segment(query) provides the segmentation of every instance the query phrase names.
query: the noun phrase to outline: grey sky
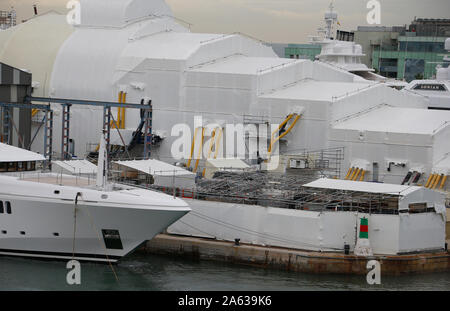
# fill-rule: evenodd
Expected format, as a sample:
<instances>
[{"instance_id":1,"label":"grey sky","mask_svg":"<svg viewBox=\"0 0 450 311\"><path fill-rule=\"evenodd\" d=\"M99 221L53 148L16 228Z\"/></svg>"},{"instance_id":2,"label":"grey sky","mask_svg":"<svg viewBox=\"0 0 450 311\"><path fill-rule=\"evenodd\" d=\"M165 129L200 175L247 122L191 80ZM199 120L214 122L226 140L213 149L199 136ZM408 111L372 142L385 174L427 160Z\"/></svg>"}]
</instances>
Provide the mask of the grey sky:
<instances>
[{"instance_id":1,"label":"grey sky","mask_svg":"<svg viewBox=\"0 0 450 311\"><path fill-rule=\"evenodd\" d=\"M167 0L176 16L193 24L192 31L197 32L226 33L241 32L268 42L298 43L307 42L307 36L315 34L318 27L322 26L323 15L331 0ZM381 2L382 24L387 26L408 24L414 17L439 18L450 18L450 0L378 0ZM335 10L339 13L340 29L345 30L353 30L359 25L367 25L366 16L369 11L366 7L368 0L335 0ZM68 0L0 0L0 9L5 10L14 4L20 20L30 17L33 13L32 5L37 2L40 13L53 9L63 12L68 11L64 8Z\"/></svg>"}]
</instances>

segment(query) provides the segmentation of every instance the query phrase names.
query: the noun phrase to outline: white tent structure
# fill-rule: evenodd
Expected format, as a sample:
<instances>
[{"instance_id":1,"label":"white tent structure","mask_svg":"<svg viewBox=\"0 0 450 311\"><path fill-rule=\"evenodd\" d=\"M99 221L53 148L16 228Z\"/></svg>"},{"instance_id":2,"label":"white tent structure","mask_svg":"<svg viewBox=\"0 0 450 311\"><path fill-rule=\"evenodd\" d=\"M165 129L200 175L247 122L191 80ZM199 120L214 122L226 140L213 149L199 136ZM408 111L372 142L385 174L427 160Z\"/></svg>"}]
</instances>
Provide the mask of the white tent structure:
<instances>
[{"instance_id":1,"label":"white tent structure","mask_svg":"<svg viewBox=\"0 0 450 311\"><path fill-rule=\"evenodd\" d=\"M97 174L97 169L98 167L94 164L86 160L72 160L70 161L52 161L52 171L59 173L73 175L93 175Z\"/></svg>"},{"instance_id":2,"label":"white tent structure","mask_svg":"<svg viewBox=\"0 0 450 311\"><path fill-rule=\"evenodd\" d=\"M245 170L250 168L250 165L249 165L240 159L236 158L220 158L218 159L209 159L206 161L205 172L204 177L208 178L212 178L212 177L217 171L238 172L242 172Z\"/></svg>"},{"instance_id":3,"label":"white tent structure","mask_svg":"<svg viewBox=\"0 0 450 311\"><path fill-rule=\"evenodd\" d=\"M152 159L147 160L118 161L113 162L114 164L125 168L126 170L137 171L141 173L153 176L155 185L162 187L188 189L193 189L195 185L195 180L196 174L177 166L171 165L164 162Z\"/></svg>"},{"instance_id":4,"label":"white tent structure","mask_svg":"<svg viewBox=\"0 0 450 311\"><path fill-rule=\"evenodd\" d=\"M24 162L39 161L43 161L46 159L40 154L39 154L23 149L19 148L9 145L1 143L0 144L0 162Z\"/></svg>"},{"instance_id":5,"label":"white tent structure","mask_svg":"<svg viewBox=\"0 0 450 311\"><path fill-rule=\"evenodd\" d=\"M448 153L450 134L450 112L443 111L381 106L364 114L335 123L330 133L330 142L336 146L345 146L347 154L346 169L356 167L367 172L366 180L391 183L401 183L409 172L419 172L423 174L416 184L425 185L429 175L424 175L425 172L438 173L434 167L439 164L442 170L446 163L441 161ZM444 185L446 190L449 185Z\"/></svg>"},{"instance_id":6,"label":"white tent structure","mask_svg":"<svg viewBox=\"0 0 450 311\"><path fill-rule=\"evenodd\" d=\"M153 108L153 130L165 138L155 149L160 159L167 162L181 161L172 155L172 145L179 137L171 132L175 125L186 124L190 127L190 139L194 136L194 116L201 116L209 124L281 124L293 110L303 110L301 120L280 143L280 151L293 153L297 150L316 150L337 145L330 139L333 122L351 119L385 104L393 107L425 109L428 105L425 97L399 92L381 83L370 81L326 63L278 58L274 52L260 41L238 34L225 35L192 33L175 19L170 9L163 0L81 0L81 25L69 26L64 16L51 12L0 33L0 61L32 71L35 88L34 96L112 101L117 101L119 92L127 92L127 102L139 104L142 98L152 99ZM102 127L102 110L98 108L72 106L71 137L75 142L77 157L84 157L86 144L96 144ZM125 125L127 129L135 129L140 122L139 110L126 112ZM60 141L61 118L55 118L54 148ZM39 135L31 149L43 152ZM430 123L424 113L416 123ZM351 151L346 154L347 163L356 157ZM379 154L376 162L383 162L385 157ZM450 145L440 146L450 153ZM212 133L205 133L205 146L208 138ZM56 115L61 106L55 105ZM224 138L235 133L224 133ZM445 114L446 121L450 121L450 116ZM429 167L429 162L419 164ZM428 147L421 146L423 152ZM190 149L190 143L185 148Z\"/></svg>"}]
</instances>

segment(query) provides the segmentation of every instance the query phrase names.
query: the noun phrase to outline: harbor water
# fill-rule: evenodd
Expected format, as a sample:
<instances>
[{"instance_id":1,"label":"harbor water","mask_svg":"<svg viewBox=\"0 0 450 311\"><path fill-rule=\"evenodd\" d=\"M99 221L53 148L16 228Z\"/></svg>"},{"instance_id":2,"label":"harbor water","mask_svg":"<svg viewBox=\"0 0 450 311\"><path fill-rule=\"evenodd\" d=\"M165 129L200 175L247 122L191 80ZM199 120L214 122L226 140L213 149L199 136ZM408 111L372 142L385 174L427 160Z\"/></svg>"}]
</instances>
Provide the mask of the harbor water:
<instances>
[{"instance_id":1,"label":"harbor water","mask_svg":"<svg viewBox=\"0 0 450 311\"><path fill-rule=\"evenodd\" d=\"M113 266L114 272L108 264L82 263L81 268L81 285L67 285L66 276L69 271L66 267L66 262L58 261L47 261L7 257L0 257L0 291L14 290L18 291L27 290L33 291L48 290L56 291L63 290L79 290L96 291L100 290L171 291L288 291L375 290L410 290L433 291L450 290L450 272L392 277L387 276L381 278L381 285L368 285L365 276L351 275L322 275L286 272L238 265L143 254L138 253L126 258L118 264Z\"/></svg>"}]
</instances>

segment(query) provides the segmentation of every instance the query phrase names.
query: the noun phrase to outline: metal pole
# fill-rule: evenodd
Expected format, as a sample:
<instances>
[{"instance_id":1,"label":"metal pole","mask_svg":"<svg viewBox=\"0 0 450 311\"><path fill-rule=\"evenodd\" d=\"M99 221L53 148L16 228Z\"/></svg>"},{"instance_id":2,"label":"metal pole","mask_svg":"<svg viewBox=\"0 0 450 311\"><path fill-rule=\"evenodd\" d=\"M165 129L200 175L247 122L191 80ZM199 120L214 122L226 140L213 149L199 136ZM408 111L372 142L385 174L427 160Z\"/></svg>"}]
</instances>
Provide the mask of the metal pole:
<instances>
[{"instance_id":1,"label":"metal pole","mask_svg":"<svg viewBox=\"0 0 450 311\"><path fill-rule=\"evenodd\" d=\"M149 107L144 113L144 129L144 154L143 156L144 160L150 159L151 155L152 131L152 103L151 99L148 103Z\"/></svg>"},{"instance_id":2,"label":"metal pole","mask_svg":"<svg viewBox=\"0 0 450 311\"><path fill-rule=\"evenodd\" d=\"M175 200L176 197L175 182L175 169L173 172L173 186L172 184L173 188L173 196Z\"/></svg>"}]
</instances>

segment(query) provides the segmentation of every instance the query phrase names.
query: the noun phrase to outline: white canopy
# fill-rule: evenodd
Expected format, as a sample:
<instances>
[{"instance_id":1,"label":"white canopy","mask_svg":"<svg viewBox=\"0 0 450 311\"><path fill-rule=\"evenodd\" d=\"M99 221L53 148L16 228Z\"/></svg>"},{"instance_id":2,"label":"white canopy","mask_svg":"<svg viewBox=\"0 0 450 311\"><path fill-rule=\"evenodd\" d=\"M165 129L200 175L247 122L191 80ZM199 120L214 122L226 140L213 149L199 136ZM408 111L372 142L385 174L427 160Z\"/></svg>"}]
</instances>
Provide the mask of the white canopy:
<instances>
[{"instance_id":1,"label":"white canopy","mask_svg":"<svg viewBox=\"0 0 450 311\"><path fill-rule=\"evenodd\" d=\"M53 169L57 171L60 169L67 171L71 174L96 174L97 172L97 166L90 162L86 160L75 160L71 161L52 161Z\"/></svg>"},{"instance_id":2,"label":"white canopy","mask_svg":"<svg viewBox=\"0 0 450 311\"><path fill-rule=\"evenodd\" d=\"M134 169L147 174L163 176L171 176L190 175L195 176L195 174L191 172L180 167L175 166L164 162L152 159L147 160L143 160L123 161L117 161L113 163Z\"/></svg>"},{"instance_id":3,"label":"white canopy","mask_svg":"<svg viewBox=\"0 0 450 311\"><path fill-rule=\"evenodd\" d=\"M422 189L422 187L412 186L408 186L393 184L366 182L353 181L347 180L342 180L321 178L317 180L310 183L303 185L306 187L328 189L334 189L338 190L351 191L373 193L387 194L403 196L415 191Z\"/></svg>"},{"instance_id":4,"label":"white canopy","mask_svg":"<svg viewBox=\"0 0 450 311\"><path fill-rule=\"evenodd\" d=\"M112 162L118 165L130 168L141 172L147 174L152 175L154 179L154 184L159 186L172 188L173 187L184 189L190 189L194 188L195 184L195 180L196 174L182 168L160 161L152 159L147 160L121 161Z\"/></svg>"},{"instance_id":5,"label":"white canopy","mask_svg":"<svg viewBox=\"0 0 450 311\"><path fill-rule=\"evenodd\" d=\"M6 144L0 143L0 162L12 162L35 161L44 161L45 157L39 154L23 149L12 146Z\"/></svg>"},{"instance_id":6,"label":"white canopy","mask_svg":"<svg viewBox=\"0 0 450 311\"><path fill-rule=\"evenodd\" d=\"M422 187L380 183L363 182L344 180L339 180L322 178L304 185L304 187L350 191L372 193L392 195L399 195L399 210L408 210L410 204L424 203L429 207L434 207L437 213L444 215L445 213L445 194Z\"/></svg>"}]
</instances>

